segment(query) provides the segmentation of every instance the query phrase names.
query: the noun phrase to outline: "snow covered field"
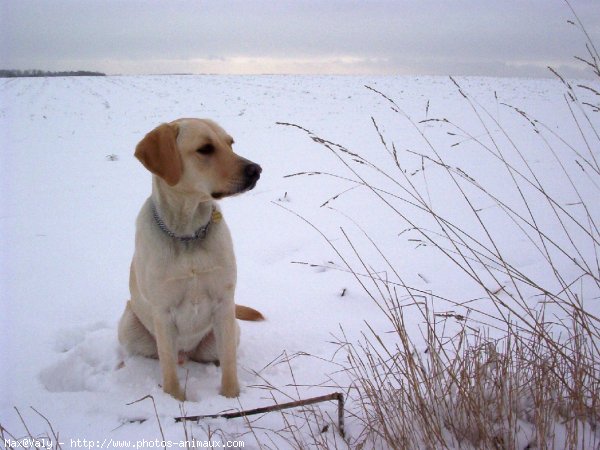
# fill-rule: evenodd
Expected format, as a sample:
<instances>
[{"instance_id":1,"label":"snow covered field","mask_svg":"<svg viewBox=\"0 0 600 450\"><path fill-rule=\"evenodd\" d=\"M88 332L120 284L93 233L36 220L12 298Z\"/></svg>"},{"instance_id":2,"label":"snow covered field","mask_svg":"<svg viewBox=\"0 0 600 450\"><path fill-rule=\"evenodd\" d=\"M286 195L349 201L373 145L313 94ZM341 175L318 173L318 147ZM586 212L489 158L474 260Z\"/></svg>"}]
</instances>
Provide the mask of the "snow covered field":
<instances>
[{"instance_id":1,"label":"snow covered field","mask_svg":"<svg viewBox=\"0 0 600 450\"><path fill-rule=\"evenodd\" d=\"M211 117L235 138L235 151L262 166L262 177L254 191L220 202L234 239L239 270L236 302L259 309L268 319L262 323L243 323L239 359L242 392L238 400L219 397L219 368L187 362L179 371L187 383L188 400L183 407L188 414L209 414L270 404L331 393L347 381L335 365L346 357L334 343L343 328L347 340L356 341L366 329L365 321L384 336L390 325L350 274L330 246L313 228L280 205L306 218L340 247L348 248L339 226L353 238L375 271L385 266L358 226L364 229L381 246L409 286L465 302L481 295L465 274L458 273L433 247L419 244L417 235L370 192L344 179L323 175L285 177L291 174L314 171L352 177L333 154L310 139L303 131L276 122L294 123L388 168L394 162L383 146L371 119L397 148L401 162L439 210L460 224L465 206L449 188L448 176L419 154L432 155L414 128L365 84L390 96L417 124L449 161L510 202L518 199L494 163L471 138L449 133L446 124L425 119L447 118L485 141L485 131L455 85L447 78L246 76L148 76L134 77L0 79L1 257L0 368L0 424L17 438L28 435L14 407L18 408L33 435L51 433L47 424L30 406L47 417L67 449L78 439L101 445L107 439L132 441L162 439L151 400L129 403L152 394L166 440L184 440L184 428L172 419L182 414L181 405L161 391L159 364L154 360L127 357L124 368L117 369L122 359L115 328L128 296L128 278L136 214L150 191L150 176L133 156L134 145L155 125L181 117ZM490 134L504 140L498 125L509 132L556 197L576 213L578 199L567 181L561 182L560 167L523 117L503 102L528 113L575 145L582 144L564 100L564 86L557 80L459 78L461 88L482 104L495 120ZM513 264L542 281L549 274L524 237L516 232L483 194L477 206L492 218L491 230ZM243 419L214 419L187 429L196 439L205 440L207 428L242 438L246 448L285 447L285 441L260 430L282 428L281 415L273 413L257 420L255 433L250 433ZM567 147L555 144L585 199L596 199L599 191ZM426 220L400 201L404 212L426 227ZM418 341L420 317L416 315L408 332ZM395 189L392 181L370 178L384 189ZM565 263L566 276L577 279L577 269ZM335 404L322 404L324 412L335 418ZM441 303L436 308L463 314L455 306ZM600 217L598 202L588 202L594 218ZM358 424L348 421L348 435L356 433ZM593 245L583 257L594 259Z\"/></svg>"}]
</instances>

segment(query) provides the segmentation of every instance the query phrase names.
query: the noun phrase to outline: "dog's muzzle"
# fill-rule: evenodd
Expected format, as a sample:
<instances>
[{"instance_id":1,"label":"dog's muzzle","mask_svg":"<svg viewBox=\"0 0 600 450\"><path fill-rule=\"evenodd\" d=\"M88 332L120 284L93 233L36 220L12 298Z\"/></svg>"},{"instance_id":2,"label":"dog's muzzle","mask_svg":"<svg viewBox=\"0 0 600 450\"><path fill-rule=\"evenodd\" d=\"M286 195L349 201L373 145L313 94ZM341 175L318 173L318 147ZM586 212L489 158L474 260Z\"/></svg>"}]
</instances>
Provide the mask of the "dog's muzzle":
<instances>
[{"instance_id":1,"label":"dog's muzzle","mask_svg":"<svg viewBox=\"0 0 600 450\"><path fill-rule=\"evenodd\" d=\"M229 196L243 193L250 190L254 188L260 177L262 170L261 166L255 163L249 162L242 168L242 178L240 183L232 190L227 192L214 192L211 194L213 198L220 199Z\"/></svg>"}]
</instances>

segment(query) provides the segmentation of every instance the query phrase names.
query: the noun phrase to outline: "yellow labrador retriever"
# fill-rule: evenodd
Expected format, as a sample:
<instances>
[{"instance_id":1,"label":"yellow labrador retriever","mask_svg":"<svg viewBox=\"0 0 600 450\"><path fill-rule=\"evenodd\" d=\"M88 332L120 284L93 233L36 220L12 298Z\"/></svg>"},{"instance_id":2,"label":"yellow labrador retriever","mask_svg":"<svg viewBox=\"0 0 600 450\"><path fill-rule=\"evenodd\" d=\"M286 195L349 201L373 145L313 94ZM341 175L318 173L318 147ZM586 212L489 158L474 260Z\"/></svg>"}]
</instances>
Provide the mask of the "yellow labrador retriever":
<instances>
[{"instance_id":1,"label":"yellow labrador retriever","mask_svg":"<svg viewBox=\"0 0 600 450\"><path fill-rule=\"evenodd\" d=\"M259 311L233 303L236 280L236 264L230 233L214 200L248 191L256 185L262 170L260 166L235 154L232 149L233 139L216 123L203 119L180 119L159 126L147 134L136 147L135 155L152 174L152 193L141 209L136 222L135 250L130 271L130 299L120 320L118 331L119 341L129 353L159 358L163 378L163 391L182 401L185 396L177 376L177 364L187 357L200 362L219 362L222 370L221 394L227 397L239 396L236 355L240 331L235 317L244 320L263 320Z\"/></svg>"}]
</instances>

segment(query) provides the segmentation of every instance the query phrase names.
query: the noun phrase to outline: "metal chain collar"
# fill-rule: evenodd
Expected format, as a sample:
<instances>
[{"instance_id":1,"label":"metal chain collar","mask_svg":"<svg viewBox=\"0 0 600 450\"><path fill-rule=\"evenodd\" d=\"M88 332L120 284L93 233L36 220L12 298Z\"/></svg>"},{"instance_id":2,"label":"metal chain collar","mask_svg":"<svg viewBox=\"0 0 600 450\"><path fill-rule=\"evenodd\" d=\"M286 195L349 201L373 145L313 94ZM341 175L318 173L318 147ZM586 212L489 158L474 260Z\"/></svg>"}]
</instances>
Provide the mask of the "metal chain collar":
<instances>
[{"instance_id":1,"label":"metal chain collar","mask_svg":"<svg viewBox=\"0 0 600 450\"><path fill-rule=\"evenodd\" d=\"M207 234L209 227L211 223L220 221L222 216L220 212L216 210L214 205L212 209L211 218L209 222L197 229L193 235L181 236L177 235L170 230L163 221L160 216L157 210L156 206L154 202L152 202L152 210L154 219L157 224L162 231L170 237L176 240L183 242L190 242L196 240L201 240L205 238Z\"/></svg>"}]
</instances>

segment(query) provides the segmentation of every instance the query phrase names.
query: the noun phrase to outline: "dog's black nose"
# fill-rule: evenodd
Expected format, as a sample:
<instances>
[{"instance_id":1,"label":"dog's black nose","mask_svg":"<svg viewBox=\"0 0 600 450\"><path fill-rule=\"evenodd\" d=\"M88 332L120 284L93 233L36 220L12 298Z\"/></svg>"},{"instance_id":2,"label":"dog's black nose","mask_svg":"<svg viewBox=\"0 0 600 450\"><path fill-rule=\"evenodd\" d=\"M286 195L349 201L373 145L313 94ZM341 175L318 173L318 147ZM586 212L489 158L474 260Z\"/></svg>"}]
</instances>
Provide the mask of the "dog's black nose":
<instances>
[{"instance_id":1,"label":"dog's black nose","mask_svg":"<svg viewBox=\"0 0 600 450\"><path fill-rule=\"evenodd\" d=\"M262 169L260 165L253 163L247 164L244 170L246 177L250 179L254 179L258 180L262 171Z\"/></svg>"}]
</instances>

